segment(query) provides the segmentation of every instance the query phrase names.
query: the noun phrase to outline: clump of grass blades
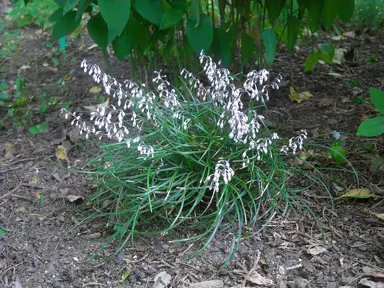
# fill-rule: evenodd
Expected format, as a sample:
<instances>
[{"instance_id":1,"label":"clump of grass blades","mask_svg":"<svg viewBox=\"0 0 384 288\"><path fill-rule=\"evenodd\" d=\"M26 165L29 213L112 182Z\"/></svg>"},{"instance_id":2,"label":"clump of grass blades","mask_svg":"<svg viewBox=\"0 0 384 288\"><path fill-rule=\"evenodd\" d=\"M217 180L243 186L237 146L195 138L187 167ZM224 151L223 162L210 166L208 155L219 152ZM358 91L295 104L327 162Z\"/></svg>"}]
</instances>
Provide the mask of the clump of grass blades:
<instances>
[{"instance_id":1,"label":"clump of grass blades","mask_svg":"<svg viewBox=\"0 0 384 288\"><path fill-rule=\"evenodd\" d=\"M244 234L261 229L277 214L282 214L304 201L299 195L301 190L294 187L296 176L309 179L310 186L317 182L313 177L287 164L287 158L302 148L307 135L304 130L284 144L285 140L281 139L264 125L264 117L257 113L269 98L268 90L278 88L277 83L269 80L269 73L265 70L249 72L241 88L237 88L234 80L227 69L222 68L209 57L201 53L200 58L208 85L204 85L188 71L182 71L182 86L174 89L161 72L155 72L154 84L156 92L147 91L145 86L128 81L121 84L115 79L103 73L99 68L84 61L81 65L97 82L101 82L110 98L110 102L98 106L88 121L80 115L63 110L87 137L94 135L100 138L106 137L115 141L102 144L103 153L90 161L88 167L98 177L98 191L88 200L95 205L101 203L97 213L89 217L108 217L114 232L107 240L120 239L120 249L137 235L171 234L181 228L185 229L187 236L172 241L206 240L193 256L197 255L206 248L219 231L230 229L232 233L232 246L226 262L231 258ZM248 108L243 106L244 98L249 100Z\"/></svg>"}]
</instances>

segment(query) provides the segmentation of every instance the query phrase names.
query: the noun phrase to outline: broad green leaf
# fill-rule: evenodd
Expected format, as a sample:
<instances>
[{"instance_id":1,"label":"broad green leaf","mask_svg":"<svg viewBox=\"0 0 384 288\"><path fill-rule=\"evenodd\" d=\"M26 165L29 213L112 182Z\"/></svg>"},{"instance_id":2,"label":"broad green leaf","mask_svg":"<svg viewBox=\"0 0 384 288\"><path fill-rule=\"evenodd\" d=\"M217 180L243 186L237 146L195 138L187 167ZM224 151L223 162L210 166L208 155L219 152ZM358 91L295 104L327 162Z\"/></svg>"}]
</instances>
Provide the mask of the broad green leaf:
<instances>
[{"instance_id":1,"label":"broad green leaf","mask_svg":"<svg viewBox=\"0 0 384 288\"><path fill-rule=\"evenodd\" d=\"M220 28L214 28L214 39L212 45L212 50L214 54L217 61L221 61L224 67L228 67L230 63L232 54L231 51L230 41L229 36L225 30L226 29Z\"/></svg>"},{"instance_id":2,"label":"broad green leaf","mask_svg":"<svg viewBox=\"0 0 384 288\"><path fill-rule=\"evenodd\" d=\"M163 17L164 11L164 10L161 4L160 0L134 0L133 5L135 9L143 18L156 25L156 26L160 26Z\"/></svg>"},{"instance_id":3,"label":"broad green leaf","mask_svg":"<svg viewBox=\"0 0 384 288\"><path fill-rule=\"evenodd\" d=\"M80 0L77 10L76 16L76 20L81 19L82 17L82 16L86 10L92 2L92 0Z\"/></svg>"},{"instance_id":4,"label":"broad green leaf","mask_svg":"<svg viewBox=\"0 0 384 288\"><path fill-rule=\"evenodd\" d=\"M333 63L333 59L335 55L335 48L333 44L329 43L323 43L318 45L321 52L319 55L320 58L328 63Z\"/></svg>"},{"instance_id":5,"label":"broad green leaf","mask_svg":"<svg viewBox=\"0 0 384 288\"><path fill-rule=\"evenodd\" d=\"M324 0L316 0L314 1L310 0L307 5L308 13L308 21L309 27L312 33L315 33L319 28L323 9L324 5Z\"/></svg>"},{"instance_id":6,"label":"broad green leaf","mask_svg":"<svg viewBox=\"0 0 384 288\"><path fill-rule=\"evenodd\" d=\"M292 52L295 46L300 30L300 22L296 17L292 15L288 15L287 27L288 31L288 45L287 47L289 52Z\"/></svg>"},{"instance_id":7,"label":"broad green leaf","mask_svg":"<svg viewBox=\"0 0 384 288\"><path fill-rule=\"evenodd\" d=\"M87 28L90 36L95 43L100 47L105 50L107 48L108 44L108 28L107 24L100 13L98 13L98 14L94 16L88 21Z\"/></svg>"},{"instance_id":8,"label":"broad green leaf","mask_svg":"<svg viewBox=\"0 0 384 288\"><path fill-rule=\"evenodd\" d=\"M200 14L200 22L197 27L197 20L190 18L187 23L187 35L188 41L195 53L200 54L202 50L207 53L211 46L213 39L213 27L209 16L205 14Z\"/></svg>"},{"instance_id":9,"label":"broad green leaf","mask_svg":"<svg viewBox=\"0 0 384 288\"><path fill-rule=\"evenodd\" d=\"M336 199L350 198L361 199L365 199L373 197L374 195L369 189L365 188L360 188L362 189L352 189L346 193Z\"/></svg>"},{"instance_id":10,"label":"broad green leaf","mask_svg":"<svg viewBox=\"0 0 384 288\"><path fill-rule=\"evenodd\" d=\"M316 51L307 56L306 61L305 59L305 64L304 71L307 72L313 71L316 66L317 66L319 59L319 51Z\"/></svg>"},{"instance_id":11,"label":"broad green leaf","mask_svg":"<svg viewBox=\"0 0 384 288\"><path fill-rule=\"evenodd\" d=\"M373 88L374 87L370 88L370 94L371 100L376 109L383 115L384 115L384 91L380 90L381 89Z\"/></svg>"},{"instance_id":12,"label":"broad green leaf","mask_svg":"<svg viewBox=\"0 0 384 288\"><path fill-rule=\"evenodd\" d=\"M40 131L47 131L49 128L48 124L40 124L36 126L39 130Z\"/></svg>"},{"instance_id":13,"label":"broad green leaf","mask_svg":"<svg viewBox=\"0 0 384 288\"><path fill-rule=\"evenodd\" d=\"M264 46L266 55L266 60L268 64L272 64L274 60L276 51L277 43L277 38L275 32L272 28L267 28L262 32L261 37L263 41Z\"/></svg>"},{"instance_id":14,"label":"broad green leaf","mask_svg":"<svg viewBox=\"0 0 384 288\"><path fill-rule=\"evenodd\" d=\"M52 35L53 39L59 39L71 33L78 27L80 23L80 19L76 21L76 11L71 11L66 14L58 20L55 24L53 28Z\"/></svg>"},{"instance_id":15,"label":"broad green leaf","mask_svg":"<svg viewBox=\"0 0 384 288\"><path fill-rule=\"evenodd\" d=\"M170 9L172 10L167 10L164 14L162 18L162 20L160 24L160 29L167 29L171 27L176 25L183 17L183 12L177 9Z\"/></svg>"},{"instance_id":16,"label":"broad green leaf","mask_svg":"<svg viewBox=\"0 0 384 288\"><path fill-rule=\"evenodd\" d=\"M191 17L196 21L196 25L197 27L200 23L200 1L198 0L192 0L191 2L190 11L189 9L189 14L191 14Z\"/></svg>"},{"instance_id":17,"label":"broad green leaf","mask_svg":"<svg viewBox=\"0 0 384 288\"><path fill-rule=\"evenodd\" d=\"M32 0L24 0L24 4L26 5ZM15 0L17 1L19 0Z\"/></svg>"},{"instance_id":18,"label":"broad green leaf","mask_svg":"<svg viewBox=\"0 0 384 288\"><path fill-rule=\"evenodd\" d=\"M54 1L56 4L58 6L63 9L64 9L65 6L67 2L67 0L54 0Z\"/></svg>"},{"instance_id":19,"label":"broad green leaf","mask_svg":"<svg viewBox=\"0 0 384 288\"><path fill-rule=\"evenodd\" d=\"M170 3L172 7L172 8L180 10L184 12L187 12L188 11L189 3L187 1L183 0L174 0Z\"/></svg>"},{"instance_id":20,"label":"broad green leaf","mask_svg":"<svg viewBox=\"0 0 384 288\"><path fill-rule=\"evenodd\" d=\"M111 43L114 38L122 33L124 29L128 22L131 8L130 0L123 0L125 1L117 0L98 0L101 15L107 24L108 28L108 44Z\"/></svg>"},{"instance_id":21,"label":"broad green leaf","mask_svg":"<svg viewBox=\"0 0 384 288\"><path fill-rule=\"evenodd\" d=\"M113 42L112 43L114 51L118 59L121 61L130 54L135 45L138 41L139 36L138 31L140 25L137 20L132 17L131 17L128 22L128 23L120 37L115 38Z\"/></svg>"},{"instance_id":22,"label":"broad green leaf","mask_svg":"<svg viewBox=\"0 0 384 288\"><path fill-rule=\"evenodd\" d=\"M35 135L39 133L40 131L40 130L37 126L33 126L28 129L28 130L31 134Z\"/></svg>"},{"instance_id":23,"label":"broad green leaf","mask_svg":"<svg viewBox=\"0 0 384 288\"><path fill-rule=\"evenodd\" d=\"M62 8L58 8L55 12L52 13L49 19L50 22L56 22L60 20L63 16L64 14L64 10Z\"/></svg>"},{"instance_id":24,"label":"broad green leaf","mask_svg":"<svg viewBox=\"0 0 384 288\"><path fill-rule=\"evenodd\" d=\"M322 18L322 22L324 26L327 30L331 27L335 20L337 16L339 4L338 1L332 0L324 0L324 6Z\"/></svg>"},{"instance_id":25,"label":"broad green leaf","mask_svg":"<svg viewBox=\"0 0 384 288\"><path fill-rule=\"evenodd\" d=\"M3 100L9 99L9 94L5 92L0 92L0 99Z\"/></svg>"},{"instance_id":26,"label":"broad green leaf","mask_svg":"<svg viewBox=\"0 0 384 288\"><path fill-rule=\"evenodd\" d=\"M251 58L253 54L256 50L257 49L255 45L252 37L245 33L242 34L241 43L241 47L242 63L244 64L248 62Z\"/></svg>"},{"instance_id":27,"label":"broad green leaf","mask_svg":"<svg viewBox=\"0 0 384 288\"><path fill-rule=\"evenodd\" d=\"M64 14L68 13L70 11L78 4L79 0L67 0L63 9L64 10Z\"/></svg>"},{"instance_id":28,"label":"broad green leaf","mask_svg":"<svg viewBox=\"0 0 384 288\"><path fill-rule=\"evenodd\" d=\"M379 116L374 118L363 121L358 128L357 133L358 137L359 136L373 137L378 136L384 133L384 116Z\"/></svg>"},{"instance_id":29,"label":"broad green leaf","mask_svg":"<svg viewBox=\"0 0 384 288\"><path fill-rule=\"evenodd\" d=\"M344 148L337 143L335 143L331 145L330 149L330 153L334 161L335 161L336 165L340 165L346 161L346 152Z\"/></svg>"},{"instance_id":30,"label":"broad green leaf","mask_svg":"<svg viewBox=\"0 0 384 288\"><path fill-rule=\"evenodd\" d=\"M268 12L269 20L272 25L274 24L275 20L277 20L286 1L287 0L265 0L265 5Z\"/></svg>"},{"instance_id":31,"label":"broad green leaf","mask_svg":"<svg viewBox=\"0 0 384 288\"><path fill-rule=\"evenodd\" d=\"M345 23L349 21L352 17L354 13L355 7L355 0L337 0L338 4L338 13L340 20L344 22ZM365 0L368 1L373 1L371 0Z\"/></svg>"}]
</instances>

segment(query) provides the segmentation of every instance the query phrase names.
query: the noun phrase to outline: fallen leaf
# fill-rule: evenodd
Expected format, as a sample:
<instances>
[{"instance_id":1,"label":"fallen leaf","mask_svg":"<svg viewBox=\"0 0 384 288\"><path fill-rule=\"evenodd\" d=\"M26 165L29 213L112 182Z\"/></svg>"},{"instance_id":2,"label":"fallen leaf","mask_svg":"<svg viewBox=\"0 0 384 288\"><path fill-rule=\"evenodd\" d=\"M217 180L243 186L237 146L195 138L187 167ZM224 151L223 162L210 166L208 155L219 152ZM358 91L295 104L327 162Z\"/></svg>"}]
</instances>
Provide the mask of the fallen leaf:
<instances>
[{"instance_id":1,"label":"fallen leaf","mask_svg":"<svg viewBox=\"0 0 384 288\"><path fill-rule=\"evenodd\" d=\"M59 145L56 149L56 156L58 160L67 160L67 153L65 147L61 145Z\"/></svg>"},{"instance_id":2,"label":"fallen leaf","mask_svg":"<svg viewBox=\"0 0 384 288\"><path fill-rule=\"evenodd\" d=\"M325 74L328 74L326 75L333 76L339 78L343 77L342 76L341 74L333 72L329 72Z\"/></svg>"},{"instance_id":3,"label":"fallen leaf","mask_svg":"<svg viewBox=\"0 0 384 288\"><path fill-rule=\"evenodd\" d=\"M91 45L90 48L89 46L87 50L89 51L98 47L98 45L96 44Z\"/></svg>"},{"instance_id":4,"label":"fallen leaf","mask_svg":"<svg viewBox=\"0 0 384 288\"><path fill-rule=\"evenodd\" d=\"M265 277L264 277L257 272L256 271L252 271L252 272L248 277L247 275L246 280L254 284L258 285L262 285L269 286L273 285L273 281L272 280Z\"/></svg>"},{"instance_id":5,"label":"fallen leaf","mask_svg":"<svg viewBox=\"0 0 384 288\"><path fill-rule=\"evenodd\" d=\"M303 92L297 93L296 89L292 86L291 85L290 90L289 98L292 102L295 101L300 104L302 101L311 99L313 96L309 91L305 91Z\"/></svg>"},{"instance_id":6,"label":"fallen leaf","mask_svg":"<svg viewBox=\"0 0 384 288\"><path fill-rule=\"evenodd\" d=\"M86 199L82 196L73 195L69 195L65 198L69 199L67 200L72 203L75 202L78 204L84 201Z\"/></svg>"},{"instance_id":7,"label":"fallen leaf","mask_svg":"<svg viewBox=\"0 0 384 288\"><path fill-rule=\"evenodd\" d=\"M37 192L34 192L31 194L32 198L33 198L37 200L39 200L41 198L41 194Z\"/></svg>"},{"instance_id":8,"label":"fallen leaf","mask_svg":"<svg viewBox=\"0 0 384 288\"><path fill-rule=\"evenodd\" d=\"M343 195L335 199L349 198L353 198L364 199L374 196L369 189L365 188L360 188L362 189L352 189Z\"/></svg>"},{"instance_id":9,"label":"fallen leaf","mask_svg":"<svg viewBox=\"0 0 384 288\"><path fill-rule=\"evenodd\" d=\"M121 280L120 278L120 283L124 283L127 278L128 278L132 271L132 267L131 265L127 265L129 266L125 267L122 273Z\"/></svg>"},{"instance_id":10,"label":"fallen leaf","mask_svg":"<svg viewBox=\"0 0 384 288\"><path fill-rule=\"evenodd\" d=\"M90 93L95 94L100 94L102 90L102 88L98 86L93 86L90 90L89 89Z\"/></svg>"},{"instance_id":11,"label":"fallen leaf","mask_svg":"<svg viewBox=\"0 0 384 288\"><path fill-rule=\"evenodd\" d=\"M314 247L307 250L307 253L311 255L318 255L327 251L327 249L323 247L317 246L318 247Z\"/></svg>"},{"instance_id":12,"label":"fallen leaf","mask_svg":"<svg viewBox=\"0 0 384 288\"><path fill-rule=\"evenodd\" d=\"M383 221L384 221L384 213L379 213L381 214L375 214L376 217Z\"/></svg>"},{"instance_id":13,"label":"fallen leaf","mask_svg":"<svg viewBox=\"0 0 384 288\"><path fill-rule=\"evenodd\" d=\"M154 279L155 283L154 282L153 288L166 288L170 283L171 279L171 275L164 271L162 271L156 275Z\"/></svg>"},{"instance_id":14,"label":"fallen leaf","mask_svg":"<svg viewBox=\"0 0 384 288\"><path fill-rule=\"evenodd\" d=\"M355 38L356 36L356 35L354 31L351 31L343 33L343 36L350 38Z\"/></svg>"},{"instance_id":15,"label":"fallen leaf","mask_svg":"<svg viewBox=\"0 0 384 288\"><path fill-rule=\"evenodd\" d=\"M96 112L99 107L101 108L102 107L106 108L107 106L108 108L109 103L109 99L107 99L106 102L105 102L101 104L89 106L83 106L83 108L90 111L91 112Z\"/></svg>"},{"instance_id":16,"label":"fallen leaf","mask_svg":"<svg viewBox=\"0 0 384 288\"><path fill-rule=\"evenodd\" d=\"M333 63L341 65L344 61L345 63L345 56L344 56L347 51L346 49L342 48L337 48L336 47L334 56L332 60Z\"/></svg>"},{"instance_id":17,"label":"fallen leaf","mask_svg":"<svg viewBox=\"0 0 384 288\"><path fill-rule=\"evenodd\" d=\"M374 288L384 288L384 283L382 282L376 282L369 280L366 278L362 278L359 282L359 284L365 287Z\"/></svg>"}]
</instances>

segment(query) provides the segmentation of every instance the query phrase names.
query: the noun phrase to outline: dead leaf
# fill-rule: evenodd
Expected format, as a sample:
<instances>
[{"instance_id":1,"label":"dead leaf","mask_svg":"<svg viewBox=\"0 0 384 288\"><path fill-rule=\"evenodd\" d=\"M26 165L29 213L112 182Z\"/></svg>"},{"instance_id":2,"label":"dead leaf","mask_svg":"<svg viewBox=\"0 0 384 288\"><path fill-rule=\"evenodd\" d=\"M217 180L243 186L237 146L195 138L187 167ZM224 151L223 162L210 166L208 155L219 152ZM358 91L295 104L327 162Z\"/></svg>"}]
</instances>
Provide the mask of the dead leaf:
<instances>
[{"instance_id":1,"label":"dead leaf","mask_svg":"<svg viewBox=\"0 0 384 288\"><path fill-rule=\"evenodd\" d=\"M366 199L371 197L374 196L369 189L365 188L360 188L362 189L352 189L343 195L335 199L349 198Z\"/></svg>"},{"instance_id":2,"label":"dead leaf","mask_svg":"<svg viewBox=\"0 0 384 288\"><path fill-rule=\"evenodd\" d=\"M297 93L296 89L292 86L291 85L290 90L289 98L292 102L295 101L300 104L303 101L311 99L313 96L309 91L305 91L303 92Z\"/></svg>"},{"instance_id":3,"label":"dead leaf","mask_svg":"<svg viewBox=\"0 0 384 288\"><path fill-rule=\"evenodd\" d=\"M83 108L90 111L91 112L96 112L99 107L101 108L102 107L106 108L107 106L108 108L109 103L109 99L107 99L106 102L105 102L101 104L89 106L83 106Z\"/></svg>"},{"instance_id":4,"label":"dead leaf","mask_svg":"<svg viewBox=\"0 0 384 288\"><path fill-rule=\"evenodd\" d=\"M132 271L132 267L131 265L127 265L129 266L125 267L122 273L121 280L120 278L120 283L124 283L127 278L128 278Z\"/></svg>"},{"instance_id":5,"label":"dead leaf","mask_svg":"<svg viewBox=\"0 0 384 288\"><path fill-rule=\"evenodd\" d=\"M363 287L376 288L384 288L384 283L382 282L376 282L369 280L366 278L362 278L359 282L359 284L365 286Z\"/></svg>"},{"instance_id":6,"label":"dead leaf","mask_svg":"<svg viewBox=\"0 0 384 288\"><path fill-rule=\"evenodd\" d=\"M69 195L65 197L67 198L69 202L73 203L74 201L77 204L79 204L85 200L86 199L82 196L73 195Z\"/></svg>"},{"instance_id":7,"label":"dead leaf","mask_svg":"<svg viewBox=\"0 0 384 288\"><path fill-rule=\"evenodd\" d=\"M355 38L356 36L356 35L354 31L351 31L343 33L343 36L350 38Z\"/></svg>"},{"instance_id":8,"label":"dead leaf","mask_svg":"<svg viewBox=\"0 0 384 288\"><path fill-rule=\"evenodd\" d=\"M153 288L166 288L170 283L171 279L171 275L164 271L162 271L156 275L154 279L155 283L154 282Z\"/></svg>"},{"instance_id":9,"label":"dead leaf","mask_svg":"<svg viewBox=\"0 0 384 288\"><path fill-rule=\"evenodd\" d=\"M89 89L90 93L95 94L100 94L102 90L102 88L98 86L93 86L90 90Z\"/></svg>"},{"instance_id":10,"label":"dead leaf","mask_svg":"<svg viewBox=\"0 0 384 288\"><path fill-rule=\"evenodd\" d=\"M272 280L265 277L264 277L257 272L256 271L252 271L252 273L246 277L246 280L254 284L258 285L262 285L269 286L273 285L273 281Z\"/></svg>"},{"instance_id":11,"label":"dead leaf","mask_svg":"<svg viewBox=\"0 0 384 288\"><path fill-rule=\"evenodd\" d=\"M314 247L307 250L307 253L311 255L318 255L327 251L327 249L323 247L317 246L318 247Z\"/></svg>"},{"instance_id":12,"label":"dead leaf","mask_svg":"<svg viewBox=\"0 0 384 288\"><path fill-rule=\"evenodd\" d=\"M98 45L96 44L91 45L90 48L89 46L87 50L89 51L98 47Z\"/></svg>"},{"instance_id":13,"label":"dead leaf","mask_svg":"<svg viewBox=\"0 0 384 288\"><path fill-rule=\"evenodd\" d=\"M59 145L59 147L58 145L56 149L55 153L56 151L56 156L58 160L65 160L63 161L67 160L67 153L65 147L61 145Z\"/></svg>"},{"instance_id":14,"label":"dead leaf","mask_svg":"<svg viewBox=\"0 0 384 288\"><path fill-rule=\"evenodd\" d=\"M381 214L375 214L376 217L383 221L384 221L384 213L379 213Z\"/></svg>"},{"instance_id":15,"label":"dead leaf","mask_svg":"<svg viewBox=\"0 0 384 288\"><path fill-rule=\"evenodd\" d=\"M345 56L344 56L347 51L346 49L342 48L337 48L336 47L334 56L332 60L333 63L341 65L344 61L345 63Z\"/></svg>"}]
</instances>

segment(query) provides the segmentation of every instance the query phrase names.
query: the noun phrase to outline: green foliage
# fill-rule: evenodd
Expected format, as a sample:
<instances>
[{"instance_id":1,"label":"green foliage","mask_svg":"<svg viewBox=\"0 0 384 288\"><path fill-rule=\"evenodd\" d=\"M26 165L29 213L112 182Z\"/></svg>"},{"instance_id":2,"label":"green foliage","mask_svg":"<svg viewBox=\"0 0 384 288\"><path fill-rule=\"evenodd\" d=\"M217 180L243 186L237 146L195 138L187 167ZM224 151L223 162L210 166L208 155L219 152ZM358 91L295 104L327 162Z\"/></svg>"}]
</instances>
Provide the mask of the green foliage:
<instances>
[{"instance_id":1,"label":"green foliage","mask_svg":"<svg viewBox=\"0 0 384 288\"><path fill-rule=\"evenodd\" d=\"M332 157L336 164L336 165L340 165L344 163L346 160L346 151L344 147L342 146L337 142L335 143L333 143L330 148L330 153Z\"/></svg>"},{"instance_id":2,"label":"green foliage","mask_svg":"<svg viewBox=\"0 0 384 288\"><path fill-rule=\"evenodd\" d=\"M176 1L164 0L99 0L98 2L89 0L55 0L59 8L52 19L56 22L53 32L53 37L58 38L70 33L79 25L82 14L87 13L91 15L87 25L88 31L94 42L104 50L112 43L113 48L120 61L128 57L133 61L143 63L144 59L152 65L161 66L160 63L173 61L188 67L194 65L195 55L199 55L202 50L206 53L212 52L216 60L220 58L225 66L232 64L240 69L257 55L260 66L273 63L278 43L277 39L281 39L291 53L293 52L297 39L307 24L312 33L318 32L321 25L329 29L338 18L345 22L351 18L354 7L354 0L333 1L329 0L314 1L280 0L267 0L263 1L249 0L229 2L221 1L181 0ZM323 59L324 53L311 58ZM238 50L242 52L241 57L234 57Z\"/></svg>"},{"instance_id":3,"label":"green foliage","mask_svg":"<svg viewBox=\"0 0 384 288\"><path fill-rule=\"evenodd\" d=\"M372 0L368 1L364 0L356 0L356 6L355 13L353 18L353 22L357 27L362 29L366 28L375 29L379 29L384 27L384 0Z\"/></svg>"},{"instance_id":4,"label":"green foliage","mask_svg":"<svg viewBox=\"0 0 384 288\"><path fill-rule=\"evenodd\" d=\"M319 62L319 60L322 60L330 64L333 63L333 59L335 55L335 48L333 44L328 43L318 44L319 49L315 49L314 52L307 56L305 63L305 66L304 71L307 72L313 71Z\"/></svg>"},{"instance_id":5,"label":"green foliage","mask_svg":"<svg viewBox=\"0 0 384 288\"><path fill-rule=\"evenodd\" d=\"M370 95L372 103L376 109L380 112L381 116L378 116L374 118L363 121L358 128L357 135L362 136L367 136L369 137L378 136L384 133L384 91L376 88L370 88Z\"/></svg>"},{"instance_id":6,"label":"green foliage","mask_svg":"<svg viewBox=\"0 0 384 288\"><path fill-rule=\"evenodd\" d=\"M32 126L27 130L32 134L35 135L40 133L43 132L48 131L49 128L48 124L38 124L40 125Z\"/></svg>"}]
</instances>

